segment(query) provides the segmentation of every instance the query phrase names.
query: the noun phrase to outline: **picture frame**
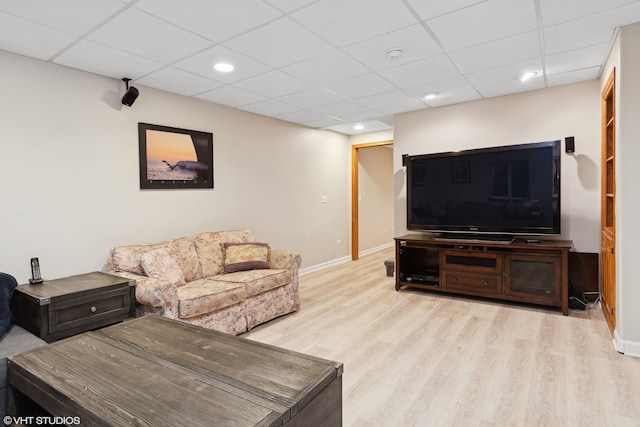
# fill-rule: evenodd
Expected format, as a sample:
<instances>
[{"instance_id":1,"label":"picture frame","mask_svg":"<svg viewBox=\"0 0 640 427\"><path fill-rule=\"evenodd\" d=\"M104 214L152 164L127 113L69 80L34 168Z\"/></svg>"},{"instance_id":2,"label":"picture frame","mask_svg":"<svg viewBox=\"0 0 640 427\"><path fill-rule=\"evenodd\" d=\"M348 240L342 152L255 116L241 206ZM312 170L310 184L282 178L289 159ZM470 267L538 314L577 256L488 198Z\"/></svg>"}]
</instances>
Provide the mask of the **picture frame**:
<instances>
[{"instance_id":1,"label":"picture frame","mask_svg":"<svg viewBox=\"0 0 640 427\"><path fill-rule=\"evenodd\" d=\"M138 122L140 189L202 189L213 188L214 167L213 158L213 133Z\"/></svg>"}]
</instances>

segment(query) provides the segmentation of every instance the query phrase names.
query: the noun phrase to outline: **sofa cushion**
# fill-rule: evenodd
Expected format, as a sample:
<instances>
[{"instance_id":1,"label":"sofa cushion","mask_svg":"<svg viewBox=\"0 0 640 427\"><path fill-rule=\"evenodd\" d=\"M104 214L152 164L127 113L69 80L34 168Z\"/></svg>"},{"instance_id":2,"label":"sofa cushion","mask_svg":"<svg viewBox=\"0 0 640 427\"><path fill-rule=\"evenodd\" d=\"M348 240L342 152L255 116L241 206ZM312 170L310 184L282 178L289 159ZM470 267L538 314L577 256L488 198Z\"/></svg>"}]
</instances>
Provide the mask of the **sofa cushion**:
<instances>
[{"instance_id":1,"label":"sofa cushion","mask_svg":"<svg viewBox=\"0 0 640 427\"><path fill-rule=\"evenodd\" d=\"M223 272L226 273L259 269L269 269L269 245L266 243L251 242L249 243L223 243L224 263Z\"/></svg>"},{"instance_id":2,"label":"sofa cushion","mask_svg":"<svg viewBox=\"0 0 640 427\"><path fill-rule=\"evenodd\" d=\"M177 286L181 286L185 284L185 278L182 270L171 254L164 248L158 248L138 255L138 258L147 276L158 279L164 279Z\"/></svg>"},{"instance_id":3,"label":"sofa cushion","mask_svg":"<svg viewBox=\"0 0 640 427\"><path fill-rule=\"evenodd\" d=\"M193 240L189 238L180 238L161 242L156 244L119 246L111 250L111 266L114 271L128 272L141 275L145 275L145 271L139 261L138 256L143 253L160 248L164 248L173 256L183 272L184 277L187 282L202 278L202 275L198 255Z\"/></svg>"},{"instance_id":4,"label":"sofa cushion","mask_svg":"<svg viewBox=\"0 0 640 427\"><path fill-rule=\"evenodd\" d=\"M7 358L24 352L30 350L46 345L47 343L38 337L17 325L12 325L4 335L0 337L0 385L4 386L6 384L7 374Z\"/></svg>"},{"instance_id":5,"label":"sofa cushion","mask_svg":"<svg viewBox=\"0 0 640 427\"><path fill-rule=\"evenodd\" d=\"M210 280L218 282L235 283L244 285L246 288L247 298L272 289L287 285L291 282L291 271L283 269L265 269L263 270L257 270L243 271L221 275L210 278Z\"/></svg>"},{"instance_id":6,"label":"sofa cushion","mask_svg":"<svg viewBox=\"0 0 640 427\"><path fill-rule=\"evenodd\" d=\"M207 279L200 279L186 284L177 288L178 306L178 316L183 319L215 311L225 307L240 303L246 299L246 289L243 283L238 283L214 281Z\"/></svg>"},{"instance_id":7,"label":"sofa cushion","mask_svg":"<svg viewBox=\"0 0 640 427\"><path fill-rule=\"evenodd\" d=\"M223 270L223 252L222 243L240 243L251 242L255 239L253 233L249 230L234 230L232 231L205 232L195 235L193 239L200 262L202 270L202 276L205 278L215 276L221 274Z\"/></svg>"},{"instance_id":8,"label":"sofa cushion","mask_svg":"<svg viewBox=\"0 0 640 427\"><path fill-rule=\"evenodd\" d=\"M173 256L183 272L185 281L188 282L202 278L201 268L197 252L192 238L179 238L159 243L157 246L165 248Z\"/></svg>"}]
</instances>

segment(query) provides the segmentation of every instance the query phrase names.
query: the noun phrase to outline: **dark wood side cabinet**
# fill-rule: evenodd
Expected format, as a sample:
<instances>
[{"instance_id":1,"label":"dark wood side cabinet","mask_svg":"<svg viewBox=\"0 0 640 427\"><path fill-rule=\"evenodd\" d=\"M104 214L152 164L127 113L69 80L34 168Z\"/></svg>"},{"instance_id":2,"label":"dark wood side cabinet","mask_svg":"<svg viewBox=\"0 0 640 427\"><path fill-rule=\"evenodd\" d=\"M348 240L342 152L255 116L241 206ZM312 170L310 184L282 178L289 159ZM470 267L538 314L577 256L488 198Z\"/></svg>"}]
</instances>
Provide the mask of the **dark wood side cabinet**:
<instances>
[{"instance_id":1,"label":"dark wood side cabinet","mask_svg":"<svg viewBox=\"0 0 640 427\"><path fill-rule=\"evenodd\" d=\"M101 272L94 272L53 280L46 280L41 284L22 284L17 287L11 300L11 307L13 322L48 342L52 342L74 335L120 322L126 319L135 317L135 287L128 279Z\"/></svg>"},{"instance_id":2,"label":"dark wood side cabinet","mask_svg":"<svg viewBox=\"0 0 640 427\"><path fill-rule=\"evenodd\" d=\"M568 254L573 242L565 240L529 240L518 237L509 243L459 239L442 239L430 235L410 234L395 238L396 244L396 290L409 287L537 304L557 307L561 308L563 314L568 315Z\"/></svg>"}]
</instances>

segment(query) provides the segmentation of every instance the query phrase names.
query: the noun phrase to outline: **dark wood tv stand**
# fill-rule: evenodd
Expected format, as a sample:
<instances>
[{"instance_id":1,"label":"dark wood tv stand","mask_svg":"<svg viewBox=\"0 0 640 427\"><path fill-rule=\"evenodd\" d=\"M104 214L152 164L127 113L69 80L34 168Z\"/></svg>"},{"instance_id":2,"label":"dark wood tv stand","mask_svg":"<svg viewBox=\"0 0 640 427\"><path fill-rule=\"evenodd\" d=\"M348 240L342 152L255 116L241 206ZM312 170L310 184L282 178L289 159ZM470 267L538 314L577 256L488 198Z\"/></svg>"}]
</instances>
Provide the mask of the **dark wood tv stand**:
<instances>
[{"instance_id":1,"label":"dark wood tv stand","mask_svg":"<svg viewBox=\"0 0 640 427\"><path fill-rule=\"evenodd\" d=\"M564 315L568 315L568 254L573 242L565 240L536 240L517 238L510 242L493 242L489 240L437 238L432 235L410 234L395 238L396 291L406 287L425 289L435 291L477 296L559 307Z\"/></svg>"}]
</instances>

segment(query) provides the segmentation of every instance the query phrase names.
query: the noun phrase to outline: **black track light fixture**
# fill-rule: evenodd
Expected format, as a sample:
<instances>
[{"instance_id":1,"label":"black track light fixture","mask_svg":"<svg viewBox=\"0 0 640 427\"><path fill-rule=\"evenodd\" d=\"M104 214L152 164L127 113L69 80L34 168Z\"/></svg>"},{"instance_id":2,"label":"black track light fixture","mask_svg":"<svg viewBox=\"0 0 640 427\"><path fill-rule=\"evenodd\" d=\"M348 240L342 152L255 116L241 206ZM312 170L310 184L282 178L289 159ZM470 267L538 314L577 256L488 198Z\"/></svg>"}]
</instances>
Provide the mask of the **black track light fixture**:
<instances>
[{"instance_id":1,"label":"black track light fixture","mask_svg":"<svg viewBox=\"0 0 640 427\"><path fill-rule=\"evenodd\" d=\"M130 78L125 78L121 79L126 83L126 91L122 98L122 104L131 107L139 95L139 93L138 89L134 87L129 85Z\"/></svg>"}]
</instances>

